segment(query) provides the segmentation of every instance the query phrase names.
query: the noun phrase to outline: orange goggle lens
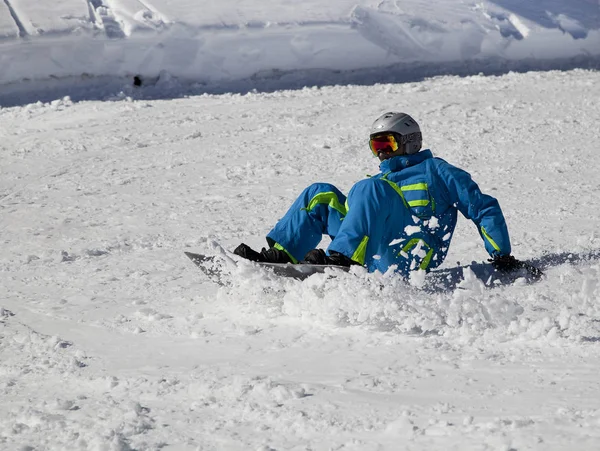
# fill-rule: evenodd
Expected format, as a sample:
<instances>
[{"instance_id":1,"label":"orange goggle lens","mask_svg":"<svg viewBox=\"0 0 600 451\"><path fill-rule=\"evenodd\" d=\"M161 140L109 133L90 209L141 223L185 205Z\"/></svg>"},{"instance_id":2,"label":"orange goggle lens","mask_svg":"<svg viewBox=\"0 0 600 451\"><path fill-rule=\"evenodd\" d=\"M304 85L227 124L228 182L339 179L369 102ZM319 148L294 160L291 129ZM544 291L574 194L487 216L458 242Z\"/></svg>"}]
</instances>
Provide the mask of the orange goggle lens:
<instances>
[{"instance_id":1,"label":"orange goggle lens","mask_svg":"<svg viewBox=\"0 0 600 451\"><path fill-rule=\"evenodd\" d=\"M398 150L399 146L397 141L393 134L388 134L386 135L382 135L370 138L369 142L369 146L375 156L384 151L390 151L394 152Z\"/></svg>"}]
</instances>

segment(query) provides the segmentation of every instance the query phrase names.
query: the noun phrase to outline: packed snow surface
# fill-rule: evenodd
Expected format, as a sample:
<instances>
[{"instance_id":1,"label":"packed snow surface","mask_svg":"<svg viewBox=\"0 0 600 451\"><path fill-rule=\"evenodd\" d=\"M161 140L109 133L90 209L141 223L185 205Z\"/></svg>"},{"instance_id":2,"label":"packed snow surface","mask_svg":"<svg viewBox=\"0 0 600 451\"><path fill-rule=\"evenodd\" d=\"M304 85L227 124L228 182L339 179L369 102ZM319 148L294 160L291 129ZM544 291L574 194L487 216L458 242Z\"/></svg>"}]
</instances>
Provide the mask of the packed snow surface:
<instances>
[{"instance_id":1,"label":"packed snow surface","mask_svg":"<svg viewBox=\"0 0 600 451\"><path fill-rule=\"evenodd\" d=\"M133 100L125 94L104 102L61 100L0 109L0 449L73 450L545 450L597 450L600 442L600 239L597 231L599 204L600 74L592 71L577 71L437 78L414 83L324 87L266 93L206 95L167 100ZM353 272L315 275L303 281L280 279L247 263L235 271L228 287L213 284L184 256L183 251L218 253L243 241L260 249L264 236L306 184L327 180L347 192L354 182L378 170L365 142L370 124L384 110L410 111L422 126L426 145L438 156L470 171L483 190L499 198L509 226L515 255L543 267L547 277L532 286L518 280L508 286L490 287L459 266L488 258L474 226L461 219L444 269L464 278L456 289L425 290L426 279L416 277L409 283L387 275ZM157 13L149 17L157 27L171 19ZM22 21L23 32L31 33L30 22Z\"/></svg>"},{"instance_id":2,"label":"packed snow surface","mask_svg":"<svg viewBox=\"0 0 600 451\"><path fill-rule=\"evenodd\" d=\"M457 71L455 63L478 62L480 68L527 65L537 67L557 60L584 59L597 61L600 56L600 6L597 0L435 0L344 0L262 1L118 0L61 0L50 3L31 0L4 0L0 5L0 85L25 80L58 79L67 77L140 76L151 79L162 75L202 83L207 86L255 77L279 77L291 71L348 71L375 67L384 72L409 73L419 65L442 74L448 65Z\"/></svg>"}]
</instances>

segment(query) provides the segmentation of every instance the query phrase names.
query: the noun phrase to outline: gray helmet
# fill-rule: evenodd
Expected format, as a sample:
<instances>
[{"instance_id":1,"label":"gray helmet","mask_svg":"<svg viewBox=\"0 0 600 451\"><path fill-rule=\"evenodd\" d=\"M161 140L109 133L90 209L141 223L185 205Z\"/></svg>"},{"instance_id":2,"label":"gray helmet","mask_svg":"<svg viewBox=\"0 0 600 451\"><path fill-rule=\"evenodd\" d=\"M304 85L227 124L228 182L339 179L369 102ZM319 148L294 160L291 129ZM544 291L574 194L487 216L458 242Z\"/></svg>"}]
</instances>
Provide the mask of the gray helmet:
<instances>
[{"instance_id":1,"label":"gray helmet","mask_svg":"<svg viewBox=\"0 0 600 451\"><path fill-rule=\"evenodd\" d=\"M421 149L422 143L422 135L418 123L409 115L405 113L395 112L387 112L376 119L371 128L370 135L372 136L387 133L394 133L400 136L399 144L403 154L412 154L416 153Z\"/></svg>"}]
</instances>

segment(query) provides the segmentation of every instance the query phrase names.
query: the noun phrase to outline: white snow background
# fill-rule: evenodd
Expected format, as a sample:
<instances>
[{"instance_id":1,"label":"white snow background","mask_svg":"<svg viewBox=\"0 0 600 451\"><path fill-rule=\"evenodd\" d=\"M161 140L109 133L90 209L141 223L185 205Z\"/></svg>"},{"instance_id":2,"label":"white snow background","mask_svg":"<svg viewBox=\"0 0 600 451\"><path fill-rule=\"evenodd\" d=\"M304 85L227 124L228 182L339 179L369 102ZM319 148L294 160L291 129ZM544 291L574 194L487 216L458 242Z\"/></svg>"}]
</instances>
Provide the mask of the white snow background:
<instances>
[{"instance_id":1,"label":"white snow background","mask_svg":"<svg viewBox=\"0 0 600 451\"><path fill-rule=\"evenodd\" d=\"M596 450L600 448L600 238L596 232L600 207L600 137L599 10L597 1L396 1L212 2L108 0L42 2L7 0L0 2L0 278L0 450ZM489 287L458 266L488 258L474 226L461 218L444 270L465 278L455 290L428 290L418 279L411 285L388 275L363 273L315 275L302 282L278 278L247 263L234 272L231 285L222 288L209 281L183 254L183 250L218 253L243 241L260 249L265 234L307 184L328 180L347 192L354 182L378 170L365 142L373 119L386 110L405 110L415 116L433 153L471 172L483 190L497 197L504 209L516 256L542 266L547 276L539 283ZM143 81L141 88L131 86L134 74Z\"/></svg>"}]
</instances>

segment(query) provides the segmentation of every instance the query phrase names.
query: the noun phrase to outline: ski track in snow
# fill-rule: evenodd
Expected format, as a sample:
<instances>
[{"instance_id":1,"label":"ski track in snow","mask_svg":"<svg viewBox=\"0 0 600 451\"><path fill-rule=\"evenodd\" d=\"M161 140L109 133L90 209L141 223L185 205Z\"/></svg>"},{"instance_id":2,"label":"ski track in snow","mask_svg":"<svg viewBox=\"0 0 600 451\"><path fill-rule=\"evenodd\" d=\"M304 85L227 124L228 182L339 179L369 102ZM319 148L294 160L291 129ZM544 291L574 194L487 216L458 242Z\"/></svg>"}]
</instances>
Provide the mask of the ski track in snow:
<instances>
[{"instance_id":1,"label":"ski track in snow","mask_svg":"<svg viewBox=\"0 0 600 451\"><path fill-rule=\"evenodd\" d=\"M0 240L0 395L0 449L397 450L597 449L600 438L600 384L597 376L600 353L599 260L600 241L595 231L599 198L598 163L600 78L597 72L580 71L513 74L496 77L440 77L417 83L317 88L250 95L206 95L166 101L129 100L73 103L68 99L0 110ZM216 252L213 240L230 249L242 241L258 248L264 245L264 236L306 184L330 180L346 193L355 181L378 170L366 146L367 127L382 111L400 108L410 111L423 127L426 144L436 155L470 171L481 188L499 198L510 228L515 256L543 263L547 277L533 286L520 283L489 289L468 274L455 291L430 293L387 276L366 274L316 275L302 282L280 279L242 264L228 287L212 285L183 254L183 250ZM480 239L473 225L461 219L445 268L487 259Z\"/></svg>"}]
</instances>

